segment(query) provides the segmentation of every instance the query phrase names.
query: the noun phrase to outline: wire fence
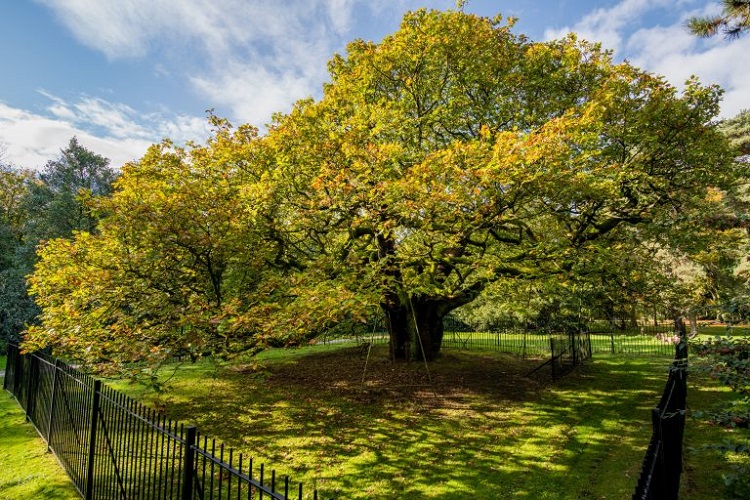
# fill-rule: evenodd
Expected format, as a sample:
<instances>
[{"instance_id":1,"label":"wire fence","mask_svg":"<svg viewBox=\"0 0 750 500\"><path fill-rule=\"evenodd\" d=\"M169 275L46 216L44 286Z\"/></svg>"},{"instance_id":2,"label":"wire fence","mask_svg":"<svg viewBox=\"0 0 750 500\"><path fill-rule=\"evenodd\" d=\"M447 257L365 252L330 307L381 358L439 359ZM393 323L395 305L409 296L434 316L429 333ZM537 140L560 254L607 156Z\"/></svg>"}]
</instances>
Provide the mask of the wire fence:
<instances>
[{"instance_id":1,"label":"wire fence","mask_svg":"<svg viewBox=\"0 0 750 500\"><path fill-rule=\"evenodd\" d=\"M57 359L42 353L22 354L17 346L9 344L4 389L12 393L26 413L27 420L33 424L52 452L56 455L84 499L232 500L237 499L301 500L318 498L317 489L305 495L302 483L292 484L287 476L282 478L228 447L198 433L197 429L167 418Z\"/></svg>"}]
</instances>

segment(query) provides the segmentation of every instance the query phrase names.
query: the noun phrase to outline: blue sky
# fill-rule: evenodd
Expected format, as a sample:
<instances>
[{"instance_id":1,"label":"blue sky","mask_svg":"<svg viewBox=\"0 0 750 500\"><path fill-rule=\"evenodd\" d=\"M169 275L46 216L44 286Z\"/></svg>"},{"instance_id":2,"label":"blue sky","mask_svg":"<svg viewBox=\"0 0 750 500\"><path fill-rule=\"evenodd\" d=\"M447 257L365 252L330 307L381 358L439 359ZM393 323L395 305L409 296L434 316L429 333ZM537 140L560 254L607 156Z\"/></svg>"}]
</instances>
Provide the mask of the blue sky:
<instances>
[{"instance_id":1,"label":"blue sky","mask_svg":"<svg viewBox=\"0 0 750 500\"><path fill-rule=\"evenodd\" d=\"M204 112L209 108L235 124L248 123L263 127L274 111L287 112L295 100L310 96L318 97L327 78L326 63L335 52L343 53L347 42L358 37L376 41L396 30L404 12L422 7L442 9L455 8L455 1L369 0L6 0L0 4L0 159L17 167L38 168L56 157L74 134L88 148L111 159L114 167L141 157L149 145L167 136L179 142L190 140L204 142L208 134ZM696 40L684 30L684 21L691 15L720 12L718 2L696 0L470 0L464 10L490 16L500 13L520 19L514 30L536 40L557 38L572 30L615 51L616 60L626 59L641 68L663 75L678 87L693 73L705 83L717 83L726 90L721 116L728 117L750 106L750 36L731 42L722 39Z\"/></svg>"}]
</instances>

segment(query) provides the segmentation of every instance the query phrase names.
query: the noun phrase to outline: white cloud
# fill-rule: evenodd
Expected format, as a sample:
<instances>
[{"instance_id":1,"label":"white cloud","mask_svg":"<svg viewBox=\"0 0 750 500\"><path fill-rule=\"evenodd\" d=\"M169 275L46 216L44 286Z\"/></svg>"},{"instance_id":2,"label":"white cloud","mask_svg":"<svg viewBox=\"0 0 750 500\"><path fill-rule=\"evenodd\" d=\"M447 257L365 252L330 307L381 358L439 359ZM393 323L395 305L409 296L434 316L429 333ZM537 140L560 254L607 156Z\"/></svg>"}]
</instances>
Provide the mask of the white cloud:
<instances>
[{"instance_id":1,"label":"white cloud","mask_svg":"<svg viewBox=\"0 0 750 500\"><path fill-rule=\"evenodd\" d=\"M174 117L170 120L164 120L161 116L148 117L153 123L159 123L157 127L159 138L169 138L177 144L184 144L190 141L201 143L205 142L209 138L210 130L206 117L196 117L183 115Z\"/></svg>"},{"instance_id":2,"label":"white cloud","mask_svg":"<svg viewBox=\"0 0 750 500\"><path fill-rule=\"evenodd\" d=\"M571 32L577 33L581 38L592 41L601 42L604 49L620 50L623 42L623 30L629 25L640 20L643 15L650 10L675 3L667 0L624 0L609 8L598 8L588 14L572 27L568 26L557 29L549 29L545 31L545 39L552 39L561 38Z\"/></svg>"},{"instance_id":3,"label":"white cloud","mask_svg":"<svg viewBox=\"0 0 750 500\"><path fill-rule=\"evenodd\" d=\"M327 13L333 26L338 33L345 33L349 31L352 18L352 11L354 6L354 2L350 0L329 0L327 3Z\"/></svg>"},{"instance_id":4,"label":"white cloud","mask_svg":"<svg viewBox=\"0 0 750 500\"><path fill-rule=\"evenodd\" d=\"M380 2L366 2L362 0L292 0L281 2L274 0L183 0L176 2L169 0L36 0L54 11L62 24L70 30L79 42L112 58L143 57L153 53L165 58L155 63L155 71L162 73L182 73L209 105L223 104L230 109L234 119L260 124L268 120L272 112L288 107L291 102L319 91L326 74L326 62L335 51L343 46L344 39L351 27L355 5L376 10L382 7ZM189 58L176 55L188 48Z\"/></svg>"},{"instance_id":5,"label":"white cloud","mask_svg":"<svg viewBox=\"0 0 750 500\"><path fill-rule=\"evenodd\" d=\"M628 37L626 51L630 56L630 61L635 65L666 76L671 83L679 87L692 75L698 76L703 84L719 84L725 91L721 115L730 118L743 109L750 107L750 88L746 85L750 78L750 66L744 63L750 50L750 38L746 37L731 41L720 38L713 38L706 41L695 38L685 28L685 20L692 15L705 13L703 12L688 12L672 25L638 29ZM715 5L709 5L706 10L715 11Z\"/></svg>"},{"instance_id":6,"label":"white cloud","mask_svg":"<svg viewBox=\"0 0 750 500\"><path fill-rule=\"evenodd\" d=\"M145 153L150 141L118 138L101 138L75 127L73 123L55 118L50 118L0 104L0 140L5 144L6 150L5 160L19 167L37 169L45 165L47 161L57 158L60 154L60 150L66 146L71 137L77 136L81 143L97 153L109 158L112 165L118 167L129 161L137 159Z\"/></svg>"},{"instance_id":7,"label":"white cloud","mask_svg":"<svg viewBox=\"0 0 750 500\"><path fill-rule=\"evenodd\" d=\"M615 57L619 59L626 58L634 65L664 76L679 89L690 76L697 75L704 84L718 84L726 90L722 107L722 116L733 116L741 110L750 107L750 90L746 84L750 79L750 65L736 63L745 60L750 46L750 38L746 37L731 42L718 38L705 41L693 37L685 27L686 20L690 17L717 13L720 9L716 3L702 4L699 9L689 10L676 9L694 4L696 0L681 0L677 2L665 0L623 0L609 8L601 8L594 10L573 26L544 32L547 39L563 37L568 32L575 32L585 39L602 42L603 48L615 49ZM670 21L665 25L648 25L648 15L659 11L663 20L665 12L671 11Z\"/></svg>"},{"instance_id":8,"label":"white cloud","mask_svg":"<svg viewBox=\"0 0 750 500\"><path fill-rule=\"evenodd\" d=\"M118 168L127 162L140 159L150 145L168 136L179 145L188 141L204 142L209 137L209 127L205 117L176 116L168 117L158 114L145 115L141 121L136 121L136 112L125 105L85 96L74 102L69 102L46 92L40 92L53 102L47 109L49 114L45 115L15 108L0 103L0 143L6 148L4 160L23 168L41 168L47 161L57 158L72 136L76 136L85 147L110 159L111 165Z\"/></svg>"},{"instance_id":9,"label":"white cloud","mask_svg":"<svg viewBox=\"0 0 750 500\"><path fill-rule=\"evenodd\" d=\"M232 106L236 116L257 126L265 125L273 113L290 109L290 105L294 100L305 97L310 94L309 81L306 77L290 71L283 73L273 72L262 66L249 67L242 65L229 65L221 76L215 79L200 77L193 78L192 83L203 92L208 95L213 95L215 104Z\"/></svg>"},{"instance_id":10,"label":"white cloud","mask_svg":"<svg viewBox=\"0 0 750 500\"><path fill-rule=\"evenodd\" d=\"M111 1L67 0L36 0L55 11L59 19L82 44L101 51L110 58L143 56L147 51L149 40L158 33L153 30L157 27L150 16L152 12L151 8L156 2L148 0Z\"/></svg>"},{"instance_id":11,"label":"white cloud","mask_svg":"<svg viewBox=\"0 0 750 500\"><path fill-rule=\"evenodd\" d=\"M368 23L368 17L385 16L396 25L396 15L415 2L384 0L215 0L48 0L35 0L49 8L80 43L111 58L147 58L155 73L185 80L209 107L229 109L229 119L236 123L249 122L260 126L267 122L273 112L288 110L295 100L319 93L323 81L327 78L326 63L333 53L342 49L356 23ZM686 34L680 12L700 4L690 15L715 12L718 6L696 0L622 0L607 8L597 8L573 25L545 32L547 38L559 37L570 31L615 50L617 59L627 58L645 69L665 75L677 86L695 72L705 83L719 83L727 89L723 111L727 117L748 106L750 94L743 82L750 81L750 71L742 63L750 38L726 44L723 40L699 41ZM119 164L141 156L149 144L168 136L179 142L190 140L203 142L208 135L205 117L173 116L168 112L145 114L126 105L86 94L70 101L42 91L50 101L43 114L4 107L0 108L0 142L9 144L6 156L19 163L39 165L54 157L72 135L91 139L90 146ZM14 113L20 122L12 126L9 117ZM655 26L655 18L667 19L666 24ZM32 132L32 124L40 127L41 132Z\"/></svg>"},{"instance_id":12,"label":"white cloud","mask_svg":"<svg viewBox=\"0 0 750 500\"><path fill-rule=\"evenodd\" d=\"M353 26L355 7L375 15L403 8L402 2L383 0L239 0L180 0L34 0L50 9L62 25L83 45L112 59L143 58L152 64L154 73L184 79L206 101L206 107L226 107L233 122L261 125L268 122L273 112L289 109L294 101L320 91L322 82L327 78L326 63L333 53L342 48ZM179 144L189 141L203 142L210 135L205 117L173 116L168 112L146 114L127 105L87 94L66 100L45 90L38 90L50 101L43 111L29 111L6 106L0 107L0 143L8 143L6 158L20 166L38 167L59 155L59 151L73 135L97 152L110 158L115 166L140 157L150 144L168 136Z\"/></svg>"}]
</instances>

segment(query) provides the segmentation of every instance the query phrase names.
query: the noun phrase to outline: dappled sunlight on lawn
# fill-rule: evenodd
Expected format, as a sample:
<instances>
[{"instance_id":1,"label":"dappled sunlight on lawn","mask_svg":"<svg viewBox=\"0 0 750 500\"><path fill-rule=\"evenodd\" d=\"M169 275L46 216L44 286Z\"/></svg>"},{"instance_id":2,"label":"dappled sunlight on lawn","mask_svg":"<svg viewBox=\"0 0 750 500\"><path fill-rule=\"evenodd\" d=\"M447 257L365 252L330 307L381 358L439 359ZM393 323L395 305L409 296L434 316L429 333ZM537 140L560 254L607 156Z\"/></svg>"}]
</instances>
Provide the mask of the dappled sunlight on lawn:
<instances>
[{"instance_id":1,"label":"dappled sunlight on lawn","mask_svg":"<svg viewBox=\"0 0 750 500\"><path fill-rule=\"evenodd\" d=\"M171 381L171 390L158 398L171 416L190 423L297 480L318 488L321 494L345 498L423 498L440 499L473 498L478 494L487 498L623 498L632 492L650 434L650 408L655 404L666 380L666 362L661 359L627 359L603 357L555 384L525 377L540 361L490 354L449 352L426 370L423 364L391 364L384 349L375 349L367 364L356 349L270 355L255 365L216 367L206 363L202 374L199 363Z\"/></svg>"}]
</instances>

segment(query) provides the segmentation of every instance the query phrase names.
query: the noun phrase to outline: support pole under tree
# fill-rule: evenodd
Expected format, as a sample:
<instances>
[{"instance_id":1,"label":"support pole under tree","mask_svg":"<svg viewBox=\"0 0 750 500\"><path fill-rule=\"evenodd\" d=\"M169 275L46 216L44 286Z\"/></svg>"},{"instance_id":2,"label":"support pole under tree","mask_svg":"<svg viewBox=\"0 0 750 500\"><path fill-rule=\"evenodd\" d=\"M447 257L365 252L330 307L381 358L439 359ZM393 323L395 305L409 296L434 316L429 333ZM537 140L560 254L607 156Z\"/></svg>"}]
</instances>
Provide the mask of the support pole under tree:
<instances>
[{"instance_id":1,"label":"support pole under tree","mask_svg":"<svg viewBox=\"0 0 750 500\"><path fill-rule=\"evenodd\" d=\"M96 439L100 401L101 381L97 379L94 384L90 422L90 436L88 452L87 474L86 479L85 500L93 500L94 474L94 467L96 444Z\"/></svg>"}]
</instances>

